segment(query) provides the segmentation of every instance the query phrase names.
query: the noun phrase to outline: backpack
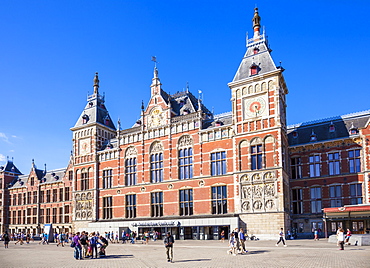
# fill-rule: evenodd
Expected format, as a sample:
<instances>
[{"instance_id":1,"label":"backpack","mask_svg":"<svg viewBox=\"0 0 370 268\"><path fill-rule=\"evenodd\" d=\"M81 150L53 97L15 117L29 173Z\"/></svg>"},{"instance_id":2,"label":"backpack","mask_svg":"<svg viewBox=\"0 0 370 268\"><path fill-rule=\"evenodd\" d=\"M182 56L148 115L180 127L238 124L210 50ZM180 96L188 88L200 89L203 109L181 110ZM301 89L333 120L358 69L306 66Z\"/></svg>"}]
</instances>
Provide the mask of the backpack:
<instances>
[{"instance_id":1,"label":"backpack","mask_svg":"<svg viewBox=\"0 0 370 268\"><path fill-rule=\"evenodd\" d=\"M83 235L80 239L80 241L82 245L87 245L87 239L86 235Z\"/></svg>"}]
</instances>

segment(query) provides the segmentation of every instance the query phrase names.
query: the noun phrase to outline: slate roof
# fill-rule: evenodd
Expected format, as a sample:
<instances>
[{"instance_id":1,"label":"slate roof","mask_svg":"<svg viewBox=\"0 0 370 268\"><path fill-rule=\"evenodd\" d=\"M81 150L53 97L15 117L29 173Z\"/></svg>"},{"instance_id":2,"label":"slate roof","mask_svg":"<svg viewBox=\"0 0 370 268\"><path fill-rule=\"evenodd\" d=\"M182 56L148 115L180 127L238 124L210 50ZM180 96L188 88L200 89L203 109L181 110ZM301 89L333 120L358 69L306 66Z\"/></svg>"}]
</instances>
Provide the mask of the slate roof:
<instances>
[{"instance_id":1,"label":"slate roof","mask_svg":"<svg viewBox=\"0 0 370 268\"><path fill-rule=\"evenodd\" d=\"M260 40L256 40L248 41L249 43L247 47L247 50L236 73L234 77L233 82L247 78L252 77L250 70L251 66L256 65L258 69L258 74L263 74L277 69L270 54L271 50L268 47L267 40L264 34L260 35ZM258 53L254 55L254 48L258 49Z\"/></svg>"},{"instance_id":2,"label":"slate roof","mask_svg":"<svg viewBox=\"0 0 370 268\"><path fill-rule=\"evenodd\" d=\"M37 177L37 178L40 182L41 183L53 183L59 181L61 181L65 174L66 170L66 168L61 168L63 169L58 169L52 170L45 172L44 170L36 169L35 170ZM29 174L25 175L22 175L18 176L18 178L13 181L11 188L24 187L26 186L29 176Z\"/></svg>"},{"instance_id":3,"label":"slate roof","mask_svg":"<svg viewBox=\"0 0 370 268\"><path fill-rule=\"evenodd\" d=\"M178 92L172 95L170 95L170 98L172 110L176 115L183 115L186 110L188 114L193 113L199 110L199 104L198 100L190 91L186 90L187 91ZM200 102L202 112L207 114L211 114L211 112L204 106L202 102Z\"/></svg>"},{"instance_id":4,"label":"slate roof","mask_svg":"<svg viewBox=\"0 0 370 268\"><path fill-rule=\"evenodd\" d=\"M292 146L296 145L330 140L344 138L351 136L350 132L351 128L358 129L365 128L370 120L370 110L367 111L329 118L302 123L288 126L287 132L288 136L289 145ZM311 135L316 135L316 140L311 141ZM334 127L334 131L330 131L330 127L332 124Z\"/></svg>"},{"instance_id":5,"label":"slate roof","mask_svg":"<svg viewBox=\"0 0 370 268\"><path fill-rule=\"evenodd\" d=\"M116 129L112 120L105 106L105 97L98 94L93 94L89 96L88 95L87 103L83 111L77 121L74 127L75 128L80 126L87 125L94 123L99 123L110 128L114 130ZM88 122L84 123L84 122L84 118L86 118Z\"/></svg>"},{"instance_id":6,"label":"slate roof","mask_svg":"<svg viewBox=\"0 0 370 268\"><path fill-rule=\"evenodd\" d=\"M13 161L7 160L7 161L4 166L2 166L0 167L0 171L4 171L16 174L22 174L14 164Z\"/></svg>"},{"instance_id":7,"label":"slate roof","mask_svg":"<svg viewBox=\"0 0 370 268\"><path fill-rule=\"evenodd\" d=\"M214 115L215 116L211 119L207 120L203 122L203 129L207 129L216 127L220 127L215 125L217 124L218 123L221 125L219 126L227 125L231 125L232 123L232 112L227 112L225 113Z\"/></svg>"}]
</instances>

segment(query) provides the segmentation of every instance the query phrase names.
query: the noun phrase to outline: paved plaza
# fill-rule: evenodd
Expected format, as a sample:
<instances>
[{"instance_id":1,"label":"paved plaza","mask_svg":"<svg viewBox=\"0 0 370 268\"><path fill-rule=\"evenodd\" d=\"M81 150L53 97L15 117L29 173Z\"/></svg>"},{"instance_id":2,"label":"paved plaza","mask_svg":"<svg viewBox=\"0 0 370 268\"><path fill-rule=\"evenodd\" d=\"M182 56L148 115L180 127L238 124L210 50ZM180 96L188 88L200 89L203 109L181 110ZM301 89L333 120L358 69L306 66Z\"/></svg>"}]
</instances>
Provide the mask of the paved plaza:
<instances>
[{"instance_id":1,"label":"paved plaza","mask_svg":"<svg viewBox=\"0 0 370 268\"><path fill-rule=\"evenodd\" d=\"M344 251L340 251L336 245L323 240L318 241L308 240L296 240L288 241L288 247L276 247L274 241L247 241L248 254L235 256L227 255L227 243L222 243L218 241L176 241L174 248L174 264L166 261L165 251L162 241L150 242L148 246L140 243L134 244L110 244L107 250L107 257L99 259L74 260L73 255L73 249L68 246L64 247L56 247L56 244L40 245L36 242L22 245L14 245L14 242L10 242L9 249L4 249L2 241L0 251L0 267L83 267L107 267L111 268L116 267L239 267L344 267L370 267L370 246L347 246Z\"/></svg>"}]
</instances>

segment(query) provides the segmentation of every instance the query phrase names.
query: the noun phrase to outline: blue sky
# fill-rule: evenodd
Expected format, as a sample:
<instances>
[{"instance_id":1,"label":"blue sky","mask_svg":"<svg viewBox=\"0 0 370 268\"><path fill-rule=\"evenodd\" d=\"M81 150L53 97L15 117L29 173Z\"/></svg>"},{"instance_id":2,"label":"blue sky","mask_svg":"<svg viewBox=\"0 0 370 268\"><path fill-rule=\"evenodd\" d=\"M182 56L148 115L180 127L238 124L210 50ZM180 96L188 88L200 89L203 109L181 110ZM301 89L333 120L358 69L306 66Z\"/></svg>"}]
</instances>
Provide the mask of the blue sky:
<instances>
[{"instance_id":1,"label":"blue sky","mask_svg":"<svg viewBox=\"0 0 370 268\"><path fill-rule=\"evenodd\" d=\"M67 166L71 149L72 128L86 103L86 95L92 92L92 80L95 72L99 71L100 91L106 93L106 105L113 120L121 118L122 128L129 128L139 117L141 101L148 102L150 95L150 85L153 72L152 54L157 56L159 73L163 89L171 93L183 90L189 81L190 89L196 96L199 89L203 91L205 105L217 113L231 111L230 91L226 84L231 81L245 52L245 35L247 31L252 33L251 22L254 6L258 5L276 64L281 60L289 91L287 117L290 124L350 113L369 109L370 90L368 85L370 50L369 19L370 1L326 1L322 0L300 1L192 1L163 0L159 1L93 1L20 1L0 1L0 23L1 27L0 50L0 73L1 111L0 140L0 165L5 163L6 156L14 157L14 162L23 173L29 173L32 158L40 169L46 162L48 170Z\"/></svg>"}]
</instances>

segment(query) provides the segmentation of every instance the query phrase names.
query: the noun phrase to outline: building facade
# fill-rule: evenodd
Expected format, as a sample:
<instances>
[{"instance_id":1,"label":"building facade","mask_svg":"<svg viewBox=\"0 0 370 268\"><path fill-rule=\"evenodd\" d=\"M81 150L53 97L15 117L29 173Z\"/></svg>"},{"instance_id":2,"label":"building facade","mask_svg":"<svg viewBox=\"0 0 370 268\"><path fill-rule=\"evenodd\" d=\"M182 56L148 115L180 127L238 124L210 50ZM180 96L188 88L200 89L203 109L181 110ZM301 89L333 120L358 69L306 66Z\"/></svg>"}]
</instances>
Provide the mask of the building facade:
<instances>
[{"instance_id":1,"label":"building facade","mask_svg":"<svg viewBox=\"0 0 370 268\"><path fill-rule=\"evenodd\" d=\"M253 20L254 37L247 39L247 49L232 82L228 83L231 93L231 112L215 115L197 98L188 90L171 95L164 91L156 67L150 84L151 97L146 105L142 104L139 120L130 128L122 130L119 121L115 127L106 106L104 96L99 94L100 82L96 73L93 83L94 93L88 97L86 105L72 130L73 151L67 168L53 171L38 170L33 163L30 175L21 175L11 160L0 172L2 201L2 229L40 231L44 224L52 223L56 231L82 230L103 232L108 231L136 230L140 233L153 229L161 233L170 231L179 239L218 239L221 231L228 233L236 227L242 227L261 239L275 238L278 230L282 227L295 230L300 236L309 235L314 227L329 232L341 224L356 226L352 220L324 217L322 208L369 203L369 163L368 140L370 111L331 119L291 126L286 125L286 95L288 91L283 75L284 69L274 64L266 35L260 31L260 18L256 7ZM356 228L361 232L370 229L369 216L358 215Z\"/></svg>"}]
</instances>

